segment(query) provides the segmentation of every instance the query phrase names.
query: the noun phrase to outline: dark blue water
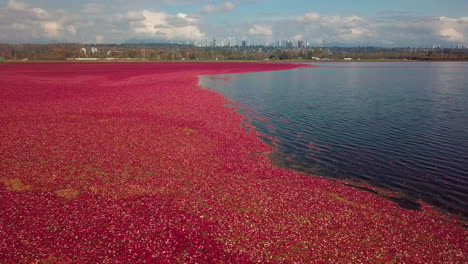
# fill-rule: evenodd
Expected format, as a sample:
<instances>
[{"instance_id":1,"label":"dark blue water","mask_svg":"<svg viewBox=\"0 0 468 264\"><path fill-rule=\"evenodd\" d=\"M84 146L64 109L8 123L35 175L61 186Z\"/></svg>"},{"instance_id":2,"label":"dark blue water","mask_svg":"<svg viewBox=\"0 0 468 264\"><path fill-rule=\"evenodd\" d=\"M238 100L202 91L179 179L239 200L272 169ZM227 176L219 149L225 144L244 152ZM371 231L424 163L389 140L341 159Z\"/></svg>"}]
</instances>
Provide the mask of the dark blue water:
<instances>
[{"instance_id":1,"label":"dark blue water","mask_svg":"<svg viewBox=\"0 0 468 264\"><path fill-rule=\"evenodd\" d=\"M274 144L277 150L274 154L274 161L279 165L305 172L334 178L355 180L398 191L406 199L424 201L463 217L468 217L468 63L439 62L435 63L323 63L317 67L275 72L266 72L230 75L206 76L201 77L201 85L220 92L231 100L238 103L241 112L254 119L253 125L262 133L278 139Z\"/></svg>"}]
</instances>

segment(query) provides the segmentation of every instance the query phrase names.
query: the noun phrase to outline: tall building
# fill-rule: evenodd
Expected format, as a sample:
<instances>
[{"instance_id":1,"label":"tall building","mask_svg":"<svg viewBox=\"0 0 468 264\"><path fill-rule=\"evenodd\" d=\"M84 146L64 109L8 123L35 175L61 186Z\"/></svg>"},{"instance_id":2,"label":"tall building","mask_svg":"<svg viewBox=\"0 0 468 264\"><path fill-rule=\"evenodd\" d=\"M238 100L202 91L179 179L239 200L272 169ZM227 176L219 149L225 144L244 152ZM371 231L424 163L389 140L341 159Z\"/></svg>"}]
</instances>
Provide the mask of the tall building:
<instances>
[{"instance_id":1,"label":"tall building","mask_svg":"<svg viewBox=\"0 0 468 264\"><path fill-rule=\"evenodd\" d=\"M246 42L244 39L242 42L242 49L245 49L246 47Z\"/></svg>"},{"instance_id":2,"label":"tall building","mask_svg":"<svg viewBox=\"0 0 468 264\"><path fill-rule=\"evenodd\" d=\"M298 40L298 45L296 46L300 49L304 48L304 41L302 40Z\"/></svg>"},{"instance_id":3,"label":"tall building","mask_svg":"<svg viewBox=\"0 0 468 264\"><path fill-rule=\"evenodd\" d=\"M217 39L213 38L212 43L212 47L216 47L216 40Z\"/></svg>"}]
</instances>

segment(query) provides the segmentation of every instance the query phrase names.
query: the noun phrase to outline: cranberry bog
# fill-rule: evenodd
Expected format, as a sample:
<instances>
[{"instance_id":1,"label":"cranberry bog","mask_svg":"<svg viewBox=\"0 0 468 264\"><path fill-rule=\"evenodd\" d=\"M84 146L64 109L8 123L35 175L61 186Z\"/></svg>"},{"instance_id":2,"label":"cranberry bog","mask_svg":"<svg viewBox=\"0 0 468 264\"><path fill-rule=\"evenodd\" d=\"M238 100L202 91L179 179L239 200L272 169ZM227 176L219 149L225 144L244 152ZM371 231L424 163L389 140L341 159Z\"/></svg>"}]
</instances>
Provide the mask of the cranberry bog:
<instances>
[{"instance_id":1,"label":"cranberry bog","mask_svg":"<svg viewBox=\"0 0 468 264\"><path fill-rule=\"evenodd\" d=\"M467 225L424 204L420 210L409 210L371 193L316 176L306 175L273 166L267 156L274 148L259 139L258 135L241 114L223 105L231 103L219 94L199 88L198 75L237 73L252 71L285 70L301 66L289 64L234 63L34 63L0 65L0 263L467 263Z\"/></svg>"}]
</instances>

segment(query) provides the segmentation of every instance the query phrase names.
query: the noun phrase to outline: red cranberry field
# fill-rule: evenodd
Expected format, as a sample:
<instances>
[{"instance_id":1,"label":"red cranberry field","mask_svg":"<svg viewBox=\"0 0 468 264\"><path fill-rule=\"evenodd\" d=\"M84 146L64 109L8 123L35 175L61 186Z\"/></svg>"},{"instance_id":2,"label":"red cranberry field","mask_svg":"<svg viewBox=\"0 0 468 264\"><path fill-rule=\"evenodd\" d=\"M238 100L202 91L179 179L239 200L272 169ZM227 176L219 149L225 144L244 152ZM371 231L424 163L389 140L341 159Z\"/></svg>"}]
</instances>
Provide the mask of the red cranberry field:
<instances>
[{"instance_id":1,"label":"red cranberry field","mask_svg":"<svg viewBox=\"0 0 468 264\"><path fill-rule=\"evenodd\" d=\"M260 140L254 129L247 131L242 127L243 116L224 105L229 103L226 98L198 86L198 75L290 69L301 66L289 64L233 63L52 63L34 64L0 64L0 263L464 263L468 262L468 229L454 219L426 205L420 211L404 209L376 195L316 176L308 176L273 166L266 155L274 149Z\"/></svg>"}]
</instances>

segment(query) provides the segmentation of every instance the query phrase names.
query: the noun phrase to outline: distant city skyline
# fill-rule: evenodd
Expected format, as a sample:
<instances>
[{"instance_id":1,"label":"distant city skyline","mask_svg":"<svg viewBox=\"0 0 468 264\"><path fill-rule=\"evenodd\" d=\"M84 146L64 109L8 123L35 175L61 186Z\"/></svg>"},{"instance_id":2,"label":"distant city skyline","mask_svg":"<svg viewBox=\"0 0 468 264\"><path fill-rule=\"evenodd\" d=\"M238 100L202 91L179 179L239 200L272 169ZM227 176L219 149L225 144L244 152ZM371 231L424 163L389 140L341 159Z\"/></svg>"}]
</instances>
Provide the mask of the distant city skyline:
<instances>
[{"instance_id":1,"label":"distant city skyline","mask_svg":"<svg viewBox=\"0 0 468 264\"><path fill-rule=\"evenodd\" d=\"M59 1L55 0L0 0L0 43L38 43L61 42L86 43L121 43L130 41L161 42L183 41L203 45L212 45L215 38L217 42L216 46L242 45L242 41L266 44L278 45L278 41L292 41L296 47L301 40L303 45L319 46L332 43L363 46L402 47L429 47L436 46L448 47L468 44L468 2L460 0L437 1L433 0L398 0L387 2L366 0L348 1L329 0L316 2L304 0L276 1L258 0L233 0L229 1L203 0L135 0L131 1L119 0L104 0L98 1L82 0Z\"/></svg>"}]
</instances>

